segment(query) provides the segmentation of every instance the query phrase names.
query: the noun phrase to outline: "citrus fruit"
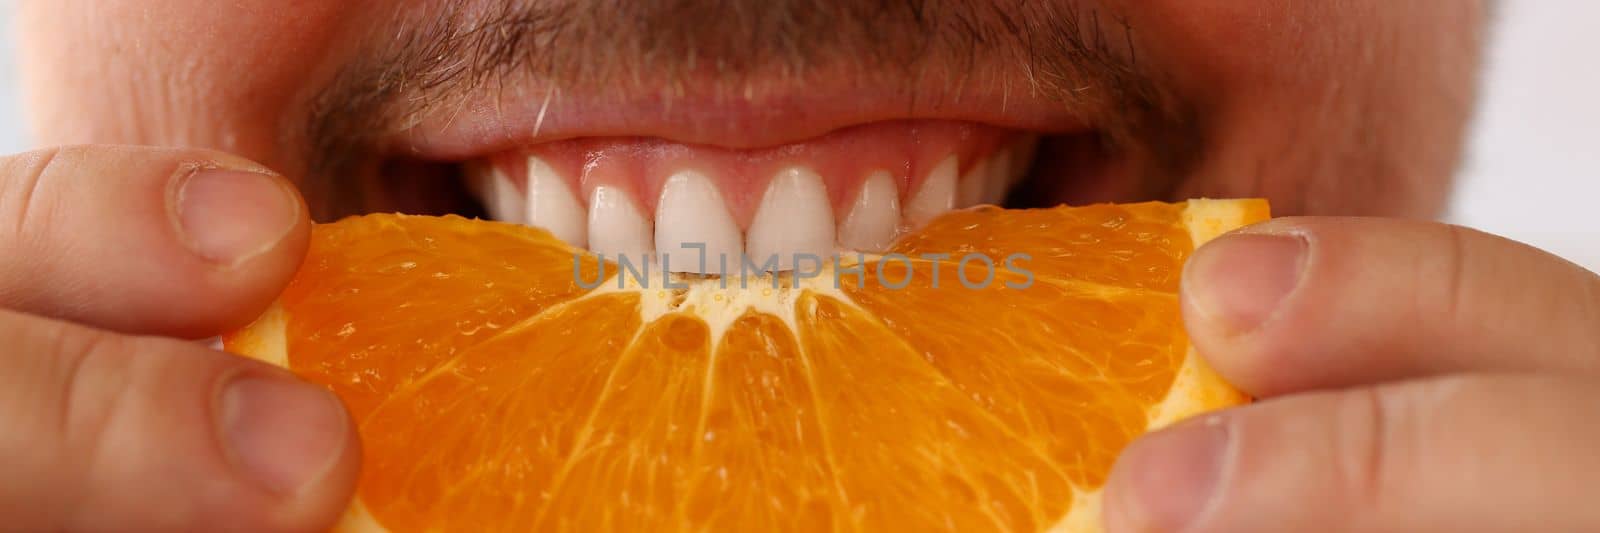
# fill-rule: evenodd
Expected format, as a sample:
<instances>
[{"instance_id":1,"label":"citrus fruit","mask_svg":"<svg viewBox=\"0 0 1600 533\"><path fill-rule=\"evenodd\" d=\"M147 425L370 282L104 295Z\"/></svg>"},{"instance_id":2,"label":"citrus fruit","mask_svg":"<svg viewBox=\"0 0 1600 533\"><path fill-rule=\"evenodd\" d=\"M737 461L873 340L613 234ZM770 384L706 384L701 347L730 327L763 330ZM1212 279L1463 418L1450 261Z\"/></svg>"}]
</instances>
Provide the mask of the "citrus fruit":
<instances>
[{"instance_id":1,"label":"citrus fruit","mask_svg":"<svg viewBox=\"0 0 1600 533\"><path fill-rule=\"evenodd\" d=\"M1214 376L1190 349L1181 325L1177 294L1183 262L1196 245L1228 230L1267 218L1265 202L1196 200L1177 204L1153 203L1028 210L982 208L953 212L902 238L885 255L846 255L817 271L771 277L618 274L617 266L565 245L540 229L456 218L369 215L315 227L308 259L267 314L224 340L229 350L281 365L338 393L357 421L365 452L358 490L340 529L407 531L1098 531L1099 491L1119 450L1140 434L1198 412L1247 400Z\"/></svg>"}]
</instances>

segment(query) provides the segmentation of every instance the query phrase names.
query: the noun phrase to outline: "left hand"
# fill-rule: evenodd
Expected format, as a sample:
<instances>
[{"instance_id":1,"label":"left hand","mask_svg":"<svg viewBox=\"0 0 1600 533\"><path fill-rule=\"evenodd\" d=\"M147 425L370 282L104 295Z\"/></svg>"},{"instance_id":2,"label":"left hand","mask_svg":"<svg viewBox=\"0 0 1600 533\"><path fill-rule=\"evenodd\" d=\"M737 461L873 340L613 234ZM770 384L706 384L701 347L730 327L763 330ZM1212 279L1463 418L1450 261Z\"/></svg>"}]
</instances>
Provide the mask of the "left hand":
<instances>
[{"instance_id":1,"label":"left hand","mask_svg":"<svg viewBox=\"0 0 1600 533\"><path fill-rule=\"evenodd\" d=\"M1459 532L1492 531L1600 531L1600 341L1600 276L1524 244L1467 229L1435 223L1358 218L1286 218L1255 225L1219 238L1197 250L1185 272L1181 299L1188 331L1196 347L1225 378L1261 402L1198 418L1152 434L1129 446L1113 469L1103 500L1108 530L1117 533L1152 531L1216 532L1351 531Z\"/></svg>"}]
</instances>

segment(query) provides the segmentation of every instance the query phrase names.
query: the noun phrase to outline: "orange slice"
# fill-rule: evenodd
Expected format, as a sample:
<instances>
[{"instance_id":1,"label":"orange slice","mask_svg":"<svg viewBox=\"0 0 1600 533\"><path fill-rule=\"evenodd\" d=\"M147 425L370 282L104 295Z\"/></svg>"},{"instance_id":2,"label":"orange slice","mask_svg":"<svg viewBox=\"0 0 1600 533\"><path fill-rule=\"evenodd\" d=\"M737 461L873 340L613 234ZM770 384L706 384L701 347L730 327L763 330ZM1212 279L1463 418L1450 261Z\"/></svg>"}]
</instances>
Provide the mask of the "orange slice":
<instances>
[{"instance_id":1,"label":"orange slice","mask_svg":"<svg viewBox=\"0 0 1600 533\"><path fill-rule=\"evenodd\" d=\"M1221 381L1191 351L1181 326L1176 293L1184 260L1198 243L1268 216L1265 202L1197 200L1178 204L1155 203L1032 210L977 209L951 213L899 241L888 255L846 256L813 277L790 275L722 285L727 278L617 276L617 266L567 247L542 230L466 219L372 215L319 226L301 271L266 316L226 339L229 350L284 366L337 392L358 422L365 452L358 493L339 528L363 531L1099 531L1099 491L1119 450L1139 434L1200 412L1247 400Z\"/></svg>"}]
</instances>

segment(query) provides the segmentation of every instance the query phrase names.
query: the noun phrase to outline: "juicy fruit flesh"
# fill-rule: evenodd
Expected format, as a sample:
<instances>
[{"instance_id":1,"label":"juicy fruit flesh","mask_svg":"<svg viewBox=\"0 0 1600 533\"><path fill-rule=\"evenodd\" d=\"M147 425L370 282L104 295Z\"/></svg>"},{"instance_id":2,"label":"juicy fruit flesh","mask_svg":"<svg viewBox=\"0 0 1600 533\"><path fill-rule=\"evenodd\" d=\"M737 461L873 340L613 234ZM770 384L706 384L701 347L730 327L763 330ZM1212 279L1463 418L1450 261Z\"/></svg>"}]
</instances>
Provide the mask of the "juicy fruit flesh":
<instances>
[{"instance_id":1,"label":"juicy fruit flesh","mask_svg":"<svg viewBox=\"0 0 1600 533\"><path fill-rule=\"evenodd\" d=\"M901 254L945 253L953 259L885 263L884 278L912 282L897 290L876 281L877 259L868 259L864 284L823 274L794 288L722 288L705 279L678 290L608 284L589 292L575 282L594 279L599 263L583 255L575 275L573 252L538 230L457 219L369 216L317 228L308 261L269 317L229 340L229 348L282 363L339 393L359 423L366 453L358 499L364 518L396 530L1035 530L1095 523L1097 493L1118 451L1135 436L1184 413L1242 402L1192 358L1179 321L1176 293L1182 263L1198 239L1266 216L1264 205L1252 202L1196 203L1238 219L1205 229L1186 204L1148 204L1026 211L974 210L950 214L894 246ZM957 259L971 252L1002 259L1020 251L1035 282L1019 290L1020 275L1002 269L985 289L957 284ZM270 337L282 341L280 354L269 353Z\"/></svg>"}]
</instances>

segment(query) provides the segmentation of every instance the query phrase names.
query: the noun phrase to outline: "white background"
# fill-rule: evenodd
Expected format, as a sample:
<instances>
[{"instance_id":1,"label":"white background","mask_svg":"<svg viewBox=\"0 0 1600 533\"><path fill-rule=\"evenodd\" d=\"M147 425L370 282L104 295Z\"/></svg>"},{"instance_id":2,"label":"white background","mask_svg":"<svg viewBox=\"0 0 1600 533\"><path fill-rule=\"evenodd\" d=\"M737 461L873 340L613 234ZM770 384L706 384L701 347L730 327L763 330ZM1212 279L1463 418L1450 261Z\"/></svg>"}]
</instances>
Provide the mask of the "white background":
<instances>
[{"instance_id":1,"label":"white background","mask_svg":"<svg viewBox=\"0 0 1600 533\"><path fill-rule=\"evenodd\" d=\"M1600 270L1600 184L1600 62L1593 56L1600 48L1600 2L1589 0L1514 0L1503 2L1491 49L1483 102L1451 215L1452 221L1521 240L1550 250L1595 270Z\"/></svg>"},{"instance_id":2,"label":"white background","mask_svg":"<svg viewBox=\"0 0 1600 533\"><path fill-rule=\"evenodd\" d=\"M1600 270L1600 155L1600 63L1593 55L1600 50L1600 2L1589 0L1510 0L1502 2L1489 55L1482 105L1449 220L1531 243L1566 257L1593 270ZM11 0L0 0L0 154L28 148L16 85L15 60L12 53Z\"/></svg>"}]
</instances>

